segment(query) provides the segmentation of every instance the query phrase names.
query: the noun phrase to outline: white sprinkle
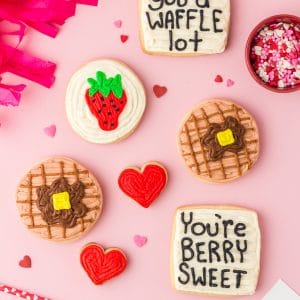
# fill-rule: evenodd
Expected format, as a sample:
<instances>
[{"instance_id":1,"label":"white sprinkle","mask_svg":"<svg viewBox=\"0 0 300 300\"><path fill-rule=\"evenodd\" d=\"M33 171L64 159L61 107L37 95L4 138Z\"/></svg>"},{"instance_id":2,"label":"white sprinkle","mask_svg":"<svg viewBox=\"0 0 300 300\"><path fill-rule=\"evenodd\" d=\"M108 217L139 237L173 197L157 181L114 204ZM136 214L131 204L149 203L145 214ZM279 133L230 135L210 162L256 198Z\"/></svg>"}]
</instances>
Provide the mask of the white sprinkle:
<instances>
[{"instance_id":1,"label":"white sprinkle","mask_svg":"<svg viewBox=\"0 0 300 300\"><path fill-rule=\"evenodd\" d=\"M255 46L254 48L256 56L257 55L261 55L262 47L258 46Z\"/></svg>"},{"instance_id":2,"label":"white sprinkle","mask_svg":"<svg viewBox=\"0 0 300 300\"><path fill-rule=\"evenodd\" d=\"M280 37L283 35L284 31L279 29L277 29L274 31L277 36Z\"/></svg>"},{"instance_id":3,"label":"white sprinkle","mask_svg":"<svg viewBox=\"0 0 300 300\"><path fill-rule=\"evenodd\" d=\"M278 83L278 87L280 88L284 88L285 86L284 82L281 80L279 80Z\"/></svg>"},{"instance_id":4,"label":"white sprinkle","mask_svg":"<svg viewBox=\"0 0 300 300\"><path fill-rule=\"evenodd\" d=\"M296 78L300 79L300 70L299 70L294 73L294 74Z\"/></svg>"}]
</instances>

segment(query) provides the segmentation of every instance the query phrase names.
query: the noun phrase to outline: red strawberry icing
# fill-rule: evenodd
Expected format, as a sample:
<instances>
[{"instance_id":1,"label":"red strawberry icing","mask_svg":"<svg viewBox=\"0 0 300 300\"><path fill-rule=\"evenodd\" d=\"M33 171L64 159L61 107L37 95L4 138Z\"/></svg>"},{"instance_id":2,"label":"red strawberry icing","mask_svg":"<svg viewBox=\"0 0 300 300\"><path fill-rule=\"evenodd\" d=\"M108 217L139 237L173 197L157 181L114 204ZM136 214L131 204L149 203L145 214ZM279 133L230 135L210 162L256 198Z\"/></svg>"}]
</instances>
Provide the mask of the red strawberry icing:
<instances>
[{"instance_id":1,"label":"red strawberry icing","mask_svg":"<svg viewBox=\"0 0 300 300\"><path fill-rule=\"evenodd\" d=\"M122 273L125 269L127 265L127 260L125 254L120 250L116 248L112 248L105 250L99 245L95 244L88 244L82 251L80 257L80 261L82 266L92 281L97 285L103 284L106 281Z\"/></svg>"},{"instance_id":2,"label":"red strawberry icing","mask_svg":"<svg viewBox=\"0 0 300 300\"><path fill-rule=\"evenodd\" d=\"M96 73L96 79L92 78L89 78L88 81L91 86L87 91L85 96L87 104L92 114L97 118L99 126L102 130L109 131L113 130L117 128L119 124L119 117L121 113L122 113L127 102L127 97L126 93L123 89L121 81L121 75L117 74L114 78L106 78L106 74L100 71Z\"/></svg>"},{"instance_id":3,"label":"red strawberry icing","mask_svg":"<svg viewBox=\"0 0 300 300\"><path fill-rule=\"evenodd\" d=\"M148 164L140 170L133 168L129 168L124 170L120 175L118 181L119 186L124 193L144 207L147 208L155 201L161 192L164 188L167 182L167 173L165 169L157 164Z\"/></svg>"}]
</instances>

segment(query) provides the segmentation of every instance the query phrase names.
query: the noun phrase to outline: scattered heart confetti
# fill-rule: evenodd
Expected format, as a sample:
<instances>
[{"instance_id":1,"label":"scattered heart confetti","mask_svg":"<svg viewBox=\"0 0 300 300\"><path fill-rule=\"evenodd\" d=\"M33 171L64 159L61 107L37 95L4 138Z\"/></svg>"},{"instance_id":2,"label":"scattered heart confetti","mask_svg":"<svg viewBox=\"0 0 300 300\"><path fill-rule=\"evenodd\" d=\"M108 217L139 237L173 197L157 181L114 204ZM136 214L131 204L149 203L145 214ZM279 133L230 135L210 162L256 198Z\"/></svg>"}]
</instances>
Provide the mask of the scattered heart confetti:
<instances>
[{"instance_id":1,"label":"scattered heart confetti","mask_svg":"<svg viewBox=\"0 0 300 300\"><path fill-rule=\"evenodd\" d=\"M223 81L223 79L221 75L217 75L214 80L216 83L222 83Z\"/></svg>"},{"instance_id":2,"label":"scattered heart confetti","mask_svg":"<svg viewBox=\"0 0 300 300\"><path fill-rule=\"evenodd\" d=\"M22 260L19 261L19 266L23 268L31 268L32 265L30 256L26 255L25 255Z\"/></svg>"},{"instance_id":3,"label":"scattered heart confetti","mask_svg":"<svg viewBox=\"0 0 300 300\"><path fill-rule=\"evenodd\" d=\"M228 79L226 84L228 88L229 87L230 87L234 85L235 83L233 80L229 79Z\"/></svg>"},{"instance_id":4,"label":"scattered heart confetti","mask_svg":"<svg viewBox=\"0 0 300 300\"><path fill-rule=\"evenodd\" d=\"M129 37L126 35L121 35L120 38L122 43L125 43L128 39Z\"/></svg>"},{"instance_id":5,"label":"scattered heart confetti","mask_svg":"<svg viewBox=\"0 0 300 300\"><path fill-rule=\"evenodd\" d=\"M139 247L143 247L146 244L148 239L146 238L148 237L137 235L135 235L133 239L134 239L134 243Z\"/></svg>"},{"instance_id":6,"label":"scattered heart confetti","mask_svg":"<svg viewBox=\"0 0 300 300\"><path fill-rule=\"evenodd\" d=\"M153 91L156 97L159 98L166 94L167 90L167 88L163 86L158 85L154 85L153 87Z\"/></svg>"},{"instance_id":7,"label":"scattered heart confetti","mask_svg":"<svg viewBox=\"0 0 300 300\"><path fill-rule=\"evenodd\" d=\"M55 125L51 125L45 128L44 129L45 134L48 135L48 136L53 138L56 134L56 127Z\"/></svg>"},{"instance_id":8,"label":"scattered heart confetti","mask_svg":"<svg viewBox=\"0 0 300 300\"><path fill-rule=\"evenodd\" d=\"M122 21L121 20L118 20L114 21L114 24L116 28L121 28L122 26Z\"/></svg>"}]
</instances>

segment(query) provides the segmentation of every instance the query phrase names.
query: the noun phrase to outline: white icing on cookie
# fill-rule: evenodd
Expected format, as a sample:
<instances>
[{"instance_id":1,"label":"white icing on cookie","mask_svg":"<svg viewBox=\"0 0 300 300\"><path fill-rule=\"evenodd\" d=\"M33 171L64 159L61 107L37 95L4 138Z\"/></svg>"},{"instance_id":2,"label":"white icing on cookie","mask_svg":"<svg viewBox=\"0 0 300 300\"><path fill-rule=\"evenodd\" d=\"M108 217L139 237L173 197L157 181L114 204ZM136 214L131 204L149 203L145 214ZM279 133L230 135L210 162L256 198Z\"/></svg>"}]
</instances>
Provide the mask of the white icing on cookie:
<instances>
[{"instance_id":1,"label":"white icing on cookie","mask_svg":"<svg viewBox=\"0 0 300 300\"><path fill-rule=\"evenodd\" d=\"M225 50L227 43L230 21L230 0L175 0L171 1L163 0L140 0L140 15L141 37L144 50L149 53L186 55L207 54L221 53Z\"/></svg>"},{"instance_id":2,"label":"white icing on cookie","mask_svg":"<svg viewBox=\"0 0 300 300\"><path fill-rule=\"evenodd\" d=\"M257 215L254 211L229 207L194 207L193 206L179 208L176 213L173 237L171 269L173 284L176 289L180 291L214 295L250 295L255 292L260 268L260 232Z\"/></svg>"},{"instance_id":3,"label":"white icing on cookie","mask_svg":"<svg viewBox=\"0 0 300 300\"><path fill-rule=\"evenodd\" d=\"M146 98L144 88L138 77L124 64L113 60L105 59L91 62L85 65L76 72L69 81L66 94L66 109L68 120L75 132L79 134L83 138L90 142L104 144L112 143L125 138L133 132L143 115L146 104ZM123 88L127 96L127 103L119 118L119 125L115 130L109 131L105 131L100 128L98 124L97 118L93 116L86 102L85 95L90 86L86 80L91 77L94 78L97 71L103 71L108 77L112 77L117 74L121 74Z\"/></svg>"}]
</instances>

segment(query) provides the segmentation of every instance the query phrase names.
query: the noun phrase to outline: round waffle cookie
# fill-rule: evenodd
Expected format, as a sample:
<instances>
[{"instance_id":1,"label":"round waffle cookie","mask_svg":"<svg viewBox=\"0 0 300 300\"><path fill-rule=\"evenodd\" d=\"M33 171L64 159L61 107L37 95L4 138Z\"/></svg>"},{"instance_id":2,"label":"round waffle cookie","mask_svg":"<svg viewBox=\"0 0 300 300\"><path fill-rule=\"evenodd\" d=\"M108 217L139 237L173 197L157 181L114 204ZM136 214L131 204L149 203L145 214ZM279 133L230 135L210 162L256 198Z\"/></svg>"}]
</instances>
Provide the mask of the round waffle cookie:
<instances>
[{"instance_id":1,"label":"round waffle cookie","mask_svg":"<svg viewBox=\"0 0 300 300\"><path fill-rule=\"evenodd\" d=\"M79 238L91 229L101 214L103 201L101 188L96 179L89 170L71 159L62 157L54 157L36 165L29 171L21 181L17 189L17 206L21 219L28 229L43 238L59 242L74 240Z\"/></svg>"},{"instance_id":2,"label":"round waffle cookie","mask_svg":"<svg viewBox=\"0 0 300 300\"><path fill-rule=\"evenodd\" d=\"M185 118L179 132L179 147L181 155L189 169L200 179L207 182L218 183L227 182L238 178L250 170L259 157L259 135L256 123L252 116L243 108L232 102L218 99L214 99L202 103L194 108Z\"/></svg>"}]
</instances>

